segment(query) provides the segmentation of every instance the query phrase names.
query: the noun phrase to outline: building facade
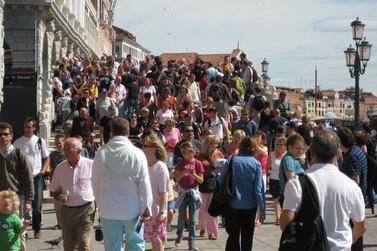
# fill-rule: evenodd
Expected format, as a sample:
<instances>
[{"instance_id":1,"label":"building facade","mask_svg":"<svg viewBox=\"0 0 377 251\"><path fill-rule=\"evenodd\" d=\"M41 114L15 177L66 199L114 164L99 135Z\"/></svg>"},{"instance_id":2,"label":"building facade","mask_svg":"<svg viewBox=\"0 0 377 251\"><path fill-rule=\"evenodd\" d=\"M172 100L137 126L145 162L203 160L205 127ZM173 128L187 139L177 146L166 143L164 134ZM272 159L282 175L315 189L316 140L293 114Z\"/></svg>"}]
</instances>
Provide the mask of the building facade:
<instances>
[{"instance_id":1,"label":"building facade","mask_svg":"<svg viewBox=\"0 0 377 251\"><path fill-rule=\"evenodd\" d=\"M4 50L3 46L0 46L0 109L1 111L1 106L3 102L3 97L2 92L3 88L4 70ZM0 45L3 45L4 43L4 33L3 20L3 16L4 0L0 0Z\"/></svg>"},{"instance_id":2,"label":"building facade","mask_svg":"<svg viewBox=\"0 0 377 251\"><path fill-rule=\"evenodd\" d=\"M131 33L125 30L115 26L113 26L114 31L115 35L115 40L113 44L113 55L115 55L116 60L120 61L128 55L131 55L133 59L135 59L139 62L144 60L146 56L150 54L151 52L147 49L145 48L136 41L136 36L135 36Z\"/></svg>"},{"instance_id":3,"label":"building facade","mask_svg":"<svg viewBox=\"0 0 377 251\"><path fill-rule=\"evenodd\" d=\"M52 97L52 74L59 60L63 57L79 56L88 59L99 58L105 51L99 41L100 11L101 3L107 0L5 0L4 13L4 36L5 70L4 93L0 93L0 99L3 103L1 111L1 119L11 122L18 128L26 116L38 116L41 137L48 139L54 114L54 107ZM28 94L28 100L17 100L22 103L18 111L13 100L23 93ZM9 111L15 109L13 113Z\"/></svg>"}]
</instances>

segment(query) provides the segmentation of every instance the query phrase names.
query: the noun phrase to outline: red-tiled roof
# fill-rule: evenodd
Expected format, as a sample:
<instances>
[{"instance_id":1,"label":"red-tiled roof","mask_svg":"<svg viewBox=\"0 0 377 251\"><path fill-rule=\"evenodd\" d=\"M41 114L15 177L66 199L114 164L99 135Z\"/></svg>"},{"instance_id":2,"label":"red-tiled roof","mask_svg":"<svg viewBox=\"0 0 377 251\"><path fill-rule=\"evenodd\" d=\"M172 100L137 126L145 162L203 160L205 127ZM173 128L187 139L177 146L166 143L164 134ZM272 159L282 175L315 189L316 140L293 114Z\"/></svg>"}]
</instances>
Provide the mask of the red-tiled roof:
<instances>
[{"instance_id":1,"label":"red-tiled roof","mask_svg":"<svg viewBox=\"0 0 377 251\"><path fill-rule=\"evenodd\" d=\"M124 37L136 42L136 36L135 36L131 33L119 27L115 26L113 26L114 30L116 33L116 39L123 39Z\"/></svg>"},{"instance_id":2,"label":"red-tiled roof","mask_svg":"<svg viewBox=\"0 0 377 251\"><path fill-rule=\"evenodd\" d=\"M164 65L166 65L169 60L174 60L178 62L179 61L184 59L185 63L187 64L191 64L193 63L199 58L205 62L210 62L215 66L221 65L223 62L225 56L236 57L238 57L240 53L241 54L242 50L238 49L234 49L230 54L199 54L195 52L179 53L164 53L160 55L160 57Z\"/></svg>"}]
</instances>

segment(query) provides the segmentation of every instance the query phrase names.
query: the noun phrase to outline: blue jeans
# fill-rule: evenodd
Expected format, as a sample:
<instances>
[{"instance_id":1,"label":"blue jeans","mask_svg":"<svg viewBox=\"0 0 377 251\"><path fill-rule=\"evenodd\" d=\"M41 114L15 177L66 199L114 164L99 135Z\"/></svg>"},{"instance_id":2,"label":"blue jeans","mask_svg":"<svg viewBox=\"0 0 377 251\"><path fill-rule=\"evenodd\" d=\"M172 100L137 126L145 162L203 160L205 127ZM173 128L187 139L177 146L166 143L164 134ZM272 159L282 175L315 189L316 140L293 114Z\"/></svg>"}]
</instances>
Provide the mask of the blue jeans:
<instances>
[{"instance_id":1,"label":"blue jeans","mask_svg":"<svg viewBox=\"0 0 377 251\"><path fill-rule=\"evenodd\" d=\"M34 199L32 203L32 229L35 231L40 231L41 227L42 215L42 209L43 195L44 179L43 177L35 176L34 179L34 193L35 191Z\"/></svg>"},{"instance_id":2,"label":"blue jeans","mask_svg":"<svg viewBox=\"0 0 377 251\"><path fill-rule=\"evenodd\" d=\"M178 239L182 239L183 232L185 223L186 213L186 209L188 206L189 210L189 244L194 244L195 240L195 234L196 228L195 215L197 208L197 203L192 197L190 194L186 194L185 198L184 198L182 203L178 210L178 218L177 235Z\"/></svg>"},{"instance_id":3,"label":"blue jeans","mask_svg":"<svg viewBox=\"0 0 377 251\"><path fill-rule=\"evenodd\" d=\"M135 232L134 228L138 218L131 220L113 220L101 218L101 223L103 230L104 237L105 251L120 251L123 243L123 235L125 233L128 250L137 251L145 251L145 243L143 234L145 229L142 227L139 233Z\"/></svg>"}]
</instances>

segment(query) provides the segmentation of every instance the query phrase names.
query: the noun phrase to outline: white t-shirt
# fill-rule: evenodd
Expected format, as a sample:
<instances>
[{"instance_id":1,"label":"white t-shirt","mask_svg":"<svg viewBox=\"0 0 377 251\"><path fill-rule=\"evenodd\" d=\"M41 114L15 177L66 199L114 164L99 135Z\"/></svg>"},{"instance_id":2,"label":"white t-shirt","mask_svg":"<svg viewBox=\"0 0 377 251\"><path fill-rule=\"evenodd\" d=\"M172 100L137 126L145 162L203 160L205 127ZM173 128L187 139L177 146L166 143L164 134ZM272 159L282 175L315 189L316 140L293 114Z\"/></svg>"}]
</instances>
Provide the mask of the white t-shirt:
<instances>
[{"instance_id":1,"label":"white t-shirt","mask_svg":"<svg viewBox=\"0 0 377 251\"><path fill-rule=\"evenodd\" d=\"M152 211L152 215L154 216L158 216L160 202L161 198L159 193L164 193L169 191L169 172L167 167L165 163L161 161L157 161L153 166L149 166L148 168L153 198Z\"/></svg>"},{"instance_id":2,"label":"white t-shirt","mask_svg":"<svg viewBox=\"0 0 377 251\"><path fill-rule=\"evenodd\" d=\"M21 151L27 155L27 159L30 163L33 168L33 174L34 178L41 170L42 166L42 157L46 159L49 155L49 151L45 142L41 137L41 143L39 146L38 142L39 136L38 138L35 134L33 136L29 138L24 136L21 137L16 140L13 145L15 148L19 148Z\"/></svg>"},{"instance_id":3,"label":"white t-shirt","mask_svg":"<svg viewBox=\"0 0 377 251\"><path fill-rule=\"evenodd\" d=\"M156 118L158 118L161 125L165 125L166 120L170 118L174 118L174 113L169 109L164 112L160 109L161 110L158 110L156 114Z\"/></svg>"},{"instance_id":4,"label":"white t-shirt","mask_svg":"<svg viewBox=\"0 0 377 251\"><path fill-rule=\"evenodd\" d=\"M351 250L352 240L352 231L349 222L350 218L357 222L363 221L365 217L365 207L363 195L359 187L355 182L339 171L335 165L327 164L315 164L305 172L314 185L318 195L320 214L324 223L331 251L346 251ZM302 191L298 176L295 176L287 183L284 194L285 199L283 209L297 212L301 205Z\"/></svg>"},{"instance_id":5,"label":"white t-shirt","mask_svg":"<svg viewBox=\"0 0 377 251\"><path fill-rule=\"evenodd\" d=\"M154 95L156 95L156 90L154 86L152 85L148 86L150 87L143 86L141 87L141 91L143 95L144 98L144 94L147 93L151 93L151 97L150 99L153 103L154 101Z\"/></svg>"},{"instance_id":6,"label":"white t-shirt","mask_svg":"<svg viewBox=\"0 0 377 251\"><path fill-rule=\"evenodd\" d=\"M114 102L111 97L107 97L105 98L101 98L97 99L96 106L95 108L98 112L99 116L99 120L101 120L102 117L106 115L108 111L108 107L109 107L116 104Z\"/></svg>"},{"instance_id":7,"label":"white t-shirt","mask_svg":"<svg viewBox=\"0 0 377 251\"><path fill-rule=\"evenodd\" d=\"M189 87L189 92L191 96L194 101L200 101L200 91L198 83L195 80Z\"/></svg>"},{"instance_id":8,"label":"white t-shirt","mask_svg":"<svg viewBox=\"0 0 377 251\"><path fill-rule=\"evenodd\" d=\"M279 172L281 159L276 159L275 152L272 152L271 155L271 170L270 179L277 180L279 180Z\"/></svg>"},{"instance_id":9,"label":"white t-shirt","mask_svg":"<svg viewBox=\"0 0 377 251\"><path fill-rule=\"evenodd\" d=\"M224 118L218 116L214 119L216 120L211 120L211 119L206 121L204 125L204 130L206 130L209 128L211 128L214 134L215 135L216 135L221 139L225 138L224 137L224 131L223 133L224 127L225 126L226 128L226 122Z\"/></svg>"}]
</instances>

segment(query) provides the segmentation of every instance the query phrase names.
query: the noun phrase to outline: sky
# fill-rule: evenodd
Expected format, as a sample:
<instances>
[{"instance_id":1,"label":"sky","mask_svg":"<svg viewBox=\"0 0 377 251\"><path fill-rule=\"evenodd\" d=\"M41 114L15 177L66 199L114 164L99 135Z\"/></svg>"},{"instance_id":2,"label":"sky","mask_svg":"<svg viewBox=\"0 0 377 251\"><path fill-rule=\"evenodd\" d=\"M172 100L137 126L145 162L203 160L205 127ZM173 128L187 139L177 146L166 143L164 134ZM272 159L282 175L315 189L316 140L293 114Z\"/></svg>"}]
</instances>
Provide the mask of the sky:
<instances>
[{"instance_id":1,"label":"sky","mask_svg":"<svg viewBox=\"0 0 377 251\"><path fill-rule=\"evenodd\" d=\"M365 74L360 77L360 86L363 90L372 92L377 95L377 0L194 0L141 0L137 1L125 0L118 0L115 9L114 24L133 33L139 43L156 55L166 52L197 52L202 54L221 53L229 53L239 45L253 63L257 71L261 74L260 62L265 58L270 63L268 74L273 85L291 87L314 88L314 77L315 65L318 70L318 84L321 89L330 89L341 90L354 85L355 81L351 78L346 64L344 52L350 44L354 46L350 23L358 17L365 24L364 35L372 45L371 59L368 63Z\"/></svg>"}]
</instances>

